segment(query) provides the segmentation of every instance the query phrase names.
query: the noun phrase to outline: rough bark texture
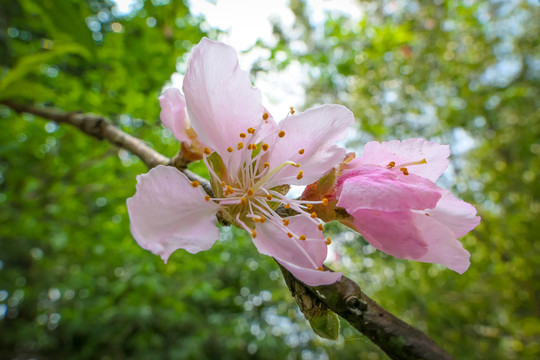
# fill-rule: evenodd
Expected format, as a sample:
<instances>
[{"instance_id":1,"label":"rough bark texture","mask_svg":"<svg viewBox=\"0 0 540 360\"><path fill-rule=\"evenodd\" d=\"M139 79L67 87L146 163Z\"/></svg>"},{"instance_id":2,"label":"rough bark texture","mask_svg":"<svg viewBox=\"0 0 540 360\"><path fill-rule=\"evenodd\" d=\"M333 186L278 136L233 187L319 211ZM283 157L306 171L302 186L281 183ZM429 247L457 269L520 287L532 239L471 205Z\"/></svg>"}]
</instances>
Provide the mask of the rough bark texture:
<instances>
[{"instance_id":1,"label":"rough bark texture","mask_svg":"<svg viewBox=\"0 0 540 360\"><path fill-rule=\"evenodd\" d=\"M344 276L340 281L330 285L314 287L307 286L298 280L284 268L280 267L287 285L302 311L308 318L328 309L333 311L380 347L390 358L397 359L452 360L451 356L440 347L428 336L399 319L381 307L373 300L363 293L358 285L350 279ZM66 112L47 107L41 107L8 101L2 101L1 103L18 112L33 114L58 123L67 123L78 128L83 132L100 140L105 140L136 155L150 168L160 165L167 165L174 166L185 173L191 180L198 180L209 195L214 196L208 181L186 169L189 161L182 157L181 151L171 159L161 154L150 147L141 140L122 131L105 118L95 115L76 112ZM219 221L224 221L218 214Z\"/></svg>"}]
</instances>

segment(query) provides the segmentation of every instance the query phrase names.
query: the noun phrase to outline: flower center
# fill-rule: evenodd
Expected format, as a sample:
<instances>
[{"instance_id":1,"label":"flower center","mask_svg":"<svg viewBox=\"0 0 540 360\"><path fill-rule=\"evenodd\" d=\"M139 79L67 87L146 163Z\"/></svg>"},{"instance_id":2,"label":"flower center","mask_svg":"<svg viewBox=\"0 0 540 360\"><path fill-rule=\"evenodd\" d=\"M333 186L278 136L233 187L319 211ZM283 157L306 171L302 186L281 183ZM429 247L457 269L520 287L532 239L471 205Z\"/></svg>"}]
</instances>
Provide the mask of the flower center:
<instances>
[{"instance_id":1,"label":"flower center","mask_svg":"<svg viewBox=\"0 0 540 360\"><path fill-rule=\"evenodd\" d=\"M208 147L204 149L204 161L215 183L221 187L215 192L222 197L211 198L206 196L206 201L212 201L218 203L222 208L227 210L235 223L250 233L253 238L258 237L255 228L256 223L268 223L281 230L285 238L303 241L324 241L328 246L332 240L320 237L316 239L311 239L305 234L296 233L289 226L289 219L280 217L275 210L280 206L292 210L308 219L320 231L324 230L323 224L318 218L316 213L311 211L314 204L328 204L327 200L313 201L291 200L285 196L289 186L285 185L269 188L267 183L286 167L291 166L299 168L301 165L293 161L286 161L272 168L267 161L275 143L271 146L264 142L270 135L258 141L255 135L259 130L251 127L239 134L239 142L233 146L228 147L226 151L232 154L226 165L226 171L222 172L216 170L208 158L212 153ZM282 129L275 137L276 142L287 135ZM297 179L301 179L303 175L302 170L298 170ZM305 149L301 149L297 152L302 155ZM269 116L264 113L263 120Z\"/></svg>"}]
</instances>

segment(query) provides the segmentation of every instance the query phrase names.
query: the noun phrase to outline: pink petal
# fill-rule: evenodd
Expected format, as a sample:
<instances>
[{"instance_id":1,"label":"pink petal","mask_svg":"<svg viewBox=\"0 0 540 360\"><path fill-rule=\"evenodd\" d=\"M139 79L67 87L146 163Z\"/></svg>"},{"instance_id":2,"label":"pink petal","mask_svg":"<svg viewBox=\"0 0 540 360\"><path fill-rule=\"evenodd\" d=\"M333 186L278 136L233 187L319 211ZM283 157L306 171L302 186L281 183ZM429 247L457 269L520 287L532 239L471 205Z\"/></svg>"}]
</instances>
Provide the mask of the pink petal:
<instances>
[{"instance_id":1,"label":"pink petal","mask_svg":"<svg viewBox=\"0 0 540 360\"><path fill-rule=\"evenodd\" d=\"M355 121L352 112L343 106L337 105L324 105L320 107L310 109L302 113L291 115L285 119L278 125L280 130L286 134L282 137L276 136L268 161L271 169L278 166L286 161L292 161L301 165L300 167L286 166L269 181L269 187L285 184L306 185L314 182L319 179L322 175L342 161L346 153L345 149L336 145L337 141L345 139L349 127ZM299 181L296 177L301 169L303 176ZM298 153L303 149L303 154Z\"/></svg>"},{"instance_id":2,"label":"pink petal","mask_svg":"<svg viewBox=\"0 0 540 360\"><path fill-rule=\"evenodd\" d=\"M386 253L399 258L417 259L425 255L428 250L428 245L416 227L414 220L413 214L410 210L394 212L386 212L375 210L364 210L360 209L353 212L348 212L354 217L354 226L362 236L376 248Z\"/></svg>"},{"instance_id":3,"label":"pink petal","mask_svg":"<svg viewBox=\"0 0 540 360\"><path fill-rule=\"evenodd\" d=\"M381 143L377 142L370 142L365 145L363 155L357 160L364 164L372 164L385 167L389 162L394 161L397 167L401 164L418 161L426 158L426 164L407 166L408 172L428 179L435 182L448 166L448 157L450 153L449 146L432 142L419 138L414 138L403 141L395 140Z\"/></svg>"},{"instance_id":4,"label":"pink petal","mask_svg":"<svg viewBox=\"0 0 540 360\"><path fill-rule=\"evenodd\" d=\"M257 236L252 240L260 253L265 255L272 256L292 273L297 278L308 285L313 286L329 284L339 280L342 274L333 272L319 271L316 269L321 266L326 258L327 252L327 246L322 232L318 230L317 226L303 215L298 215L288 218L290 222L288 228L293 233L300 235L305 235L307 239L303 241L289 238L284 231L271 222L257 223L256 228Z\"/></svg>"},{"instance_id":5,"label":"pink petal","mask_svg":"<svg viewBox=\"0 0 540 360\"><path fill-rule=\"evenodd\" d=\"M480 217L475 215L477 212L474 206L456 198L447 190L441 190L443 196L434 209L430 209L426 211L432 218L443 224L453 232L455 237L460 237L466 234L477 226L480 222Z\"/></svg>"},{"instance_id":6,"label":"pink petal","mask_svg":"<svg viewBox=\"0 0 540 360\"><path fill-rule=\"evenodd\" d=\"M186 97L188 113L193 127L202 142L218 152L226 164L231 157L239 153L235 151L233 155L226 150L230 147L235 149L240 140L239 133L245 133L249 127L258 128L263 121L262 117L265 110L261 104L262 99L260 91L252 86L248 73L240 69L236 52L231 46L204 38L194 48L184 77L183 90Z\"/></svg>"},{"instance_id":7,"label":"pink petal","mask_svg":"<svg viewBox=\"0 0 540 360\"><path fill-rule=\"evenodd\" d=\"M393 212L411 209L427 209L434 208L441 197L441 190L433 182L411 174L405 176L401 173L388 170L379 166L365 165L354 170L347 171L338 181L338 192L339 200L337 206L345 208L350 213L360 209L368 209Z\"/></svg>"},{"instance_id":8,"label":"pink petal","mask_svg":"<svg viewBox=\"0 0 540 360\"><path fill-rule=\"evenodd\" d=\"M140 246L160 256L166 262L169 256L177 249L184 249L192 254L209 249L219 237L219 231L216 225L217 221L216 214L218 206L212 202L206 202L204 198L206 194L201 187L193 188L186 176L175 168L161 165L151 169L148 173L137 176L137 190L135 195L127 200L128 213L130 217L132 234Z\"/></svg>"},{"instance_id":9,"label":"pink petal","mask_svg":"<svg viewBox=\"0 0 540 360\"><path fill-rule=\"evenodd\" d=\"M184 95L176 88L167 88L159 98L161 109L160 117L163 125L167 127L179 141L186 142L189 146L192 142L186 132L186 128L189 127L186 112L186 103Z\"/></svg>"},{"instance_id":10,"label":"pink petal","mask_svg":"<svg viewBox=\"0 0 540 360\"><path fill-rule=\"evenodd\" d=\"M441 264L461 274L465 272L470 265L470 253L464 249L460 241L456 239L456 235L448 228L439 222L431 216L427 216L424 214L414 214L414 221L418 229L422 234L422 236L428 245L428 250L426 254L416 259L418 261Z\"/></svg>"}]
</instances>

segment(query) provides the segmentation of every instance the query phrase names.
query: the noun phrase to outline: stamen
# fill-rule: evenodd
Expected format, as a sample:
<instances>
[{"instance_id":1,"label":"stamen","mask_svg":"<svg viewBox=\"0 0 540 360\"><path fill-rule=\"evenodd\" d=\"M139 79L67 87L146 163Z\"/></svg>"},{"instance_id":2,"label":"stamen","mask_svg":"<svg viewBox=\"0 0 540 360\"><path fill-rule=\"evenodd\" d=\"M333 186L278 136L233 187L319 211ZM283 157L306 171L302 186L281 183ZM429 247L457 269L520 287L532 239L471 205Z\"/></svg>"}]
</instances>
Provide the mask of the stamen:
<instances>
[{"instance_id":1,"label":"stamen","mask_svg":"<svg viewBox=\"0 0 540 360\"><path fill-rule=\"evenodd\" d=\"M225 181L221 181L221 184L224 188L226 185Z\"/></svg>"},{"instance_id":2,"label":"stamen","mask_svg":"<svg viewBox=\"0 0 540 360\"><path fill-rule=\"evenodd\" d=\"M319 223L318 228L320 231L324 231L324 228L322 224L320 224Z\"/></svg>"},{"instance_id":3,"label":"stamen","mask_svg":"<svg viewBox=\"0 0 540 360\"><path fill-rule=\"evenodd\" d=\"M257 145L256 144L252 144L251 149L251 150L256 151L257 149Z\"/></svg>"},{"instance_id":4,"label":"stamen","mask_svg":"<svg viewBox=\"0 0 540 360\"><path fill-rule=\"evenodd\" d=\"M207 154L207 156L211 154L211 152L210 148L206 147L205 147L203 151L206 156Z\"/></svg>"},{"instance_id":5,"label":"stamen","mask_svg":"<svg viewBox=\"0 0 540 360\"><path fill-rule=\"evenodd\" d=\"M273 175L279 171L284 167L288 165L294 165L292 166L298 165L294 162L290 161L285 161L285 162L278 166L268 173L256 183L252 188L257 189L267 182ZM266 164L265 162L265 168L266 166L267 162Z\"/></svg>"},{"instance_id":6,"label":"stamen","mask_svg":"<svg viewBox=\"0 0 540 360\"><path fill-rule=\"evenodd\" d=\"M254 128L250 127L247 129L247 132L250 134L254 134L255 130Z\"/></svg>"},{"instance_id":7,"label":"stamen","mask_svg":"<svg viewBox=\"0 0 540 360\"><path fill-rule=\"evenodd\" d=\"M227 150L230 154L231 153L233 152L233 148L232 147L228 147Z\"/></svg>"},{"instance_id":8,"label":"stamen","mask_svg":"<svg viewBox=\"0 0 540 360\"><path fill-rule=\"evenodd\" d=\"M289 225L289 220L288 219L284 219L282 220L284 225L287 226Z\"/></svg>"},{"instance_id":9,"label":"stamen","mask_svg":"<svg viewBox=\"0 0 540 360\"><path fill-rule=\"evenodd\" d=\"M307 204L306 206L308 210L311 210L313 207L313 205L311 204Z\"/></svg>"},{"instance_id":10,"label":"stamen","mask_svg":"<svg viewBox=\"0 0 540 360\"><path fill-rule=\"evenodd\" d=\"M297 178L296 176L297 180L299 180L303 178L303 172L301 169L298 173Z\"/></svg>"},{"instance_id":11,"label":"stamen","mask_svg":"<svg viewBox=\"0 0 540 360\"><path fill-rule=\"evenodd\" d=\"M293 238L293 233L292 235L289 231L289 233L287 233L287 235L289 238Z\"/></svg>"},{"instance_id":12,"label":"stamen","mask_svg":"<svg viewBox=\"0 0 540 360\"><path fill-rule=\"evenodd\" d=\"M400 167L400 171L405 175L409 175L409 173L407 169L407 168L402 167L401 169Z\"/></svg>"},{"instance_id":13,"label":"stamen","mask_svg":"<svg viewBox=\"0 0 540 360\"><path fill-rule=\"evenodd\" d=\"M401 167L409 166L413 165L417 165L426 164L427 162L425 158L422 159L422 160L410 162L398 165Z\"/></svg>"},{"instance_id":14,"label":"stamen","mask_svg":"<svg viewBox=\"0 0 540 360\"><path fill-rule=\"evenodd\" d=\"M205 195L205 199L208 203L210 200L210 196L209 195Z\"/></svg>"},{"instance_id":15,"label":"stamen","mask_svg":"<svg viewBox=\"0 0 540 360\"><path fill-rule=\"evenodd\" d=\"M245 133L241 133L238 135L242 138L246 138L247 135Z\"/></svg>"},{"instance_id":16,"label":"stamen","mask_svg":"<svg viewBox=\"0 0 540 360\"><path fill-rule=\"evenodd\" d=\"M266 196L267 200L270 200L268 201L272 200L273 196L269 194Z\"/></svg>"},{"instance_id":17,"label":"stamen","mask_svg":"<svg viewBox=\"0 0 540 360\"><path fill-rule=\"evenodd\" d=\"M247 191L247 195L250 196L252 196L254 194L254 190L251 188Z\"/></svg>"},{"instance_id":18,"label":"stamen","mask_svg":"<svg viewBox=\"0 0 540 360\"><path fill-rule=\"evenodd\" d=\"M229 185L227 185L226 188L226 193L233 194L234 192L233 188Z\"/></svg>"},{"instance_id":19,"label":"stamen","mask_svg":"<svg viewBox=\"0 0 540 360\"><path fill-rule=\"evenodd\" d=\"M329 205L328 204L328 199L327 198L323 198L322 200L322 204L325 206Z\"/></svg>"},{"instance_id":20,"label":"stamen","mask_svg":"<svg viewBox=\"0 0 540 360\"><path fill-rule=\"evenodd\" d=\"M244 147L244 143L241 143L241 142L237 144L237 149L240 150Z\"/></svg>"},{"instance_id":21,"label":"stamen","mask_svg":"<svg viewBox=\"0 0 540 360\"><path fill-rule=\"evenodd\" d=\"M306 240L306 236L304 235L300 235L299 238L299 240L304 241Z\"/></svg>"},{"instance_id":22,"label":"stamen","mask_svg":"<svg viewBox=\"0 0 540 360\"><path fill-rule=\"evenodd\" d=\"M312 218L317 218L317 216L316 212L312 212L311 215Z\"/></svg>"},{"instance_id":23,"label":"stamen","mask_svg":"<svg viewBox=\"0 0 540 360\"><path fill-rule=\"evenodd\" d=\"M386 167L389 169L393 168L394 166L395 168L395 162L393 161L391 161Z\"/></svg>"},{"instance_id":24,"label":"stamen","mask_svg":"<svg viewBox=\"0 0 540 360\"><path fill-rule=\"evenodd\" d=\"M305 153L303 152L306 150L302 149L297 152L301 155Z\"/></svg>"},{"instance_id":25,"label":"stamen","mask_svg":"<svg viewBox=\"0 0 540 360\"><path fill-rule=\"evenodd\" d=\"M285 203L284 208L289 209L290 208L290 204L286 204Z\"/></svg>"},{"instance_id":26,"label":"stamen","mask_svg":"<svg viewBox=\"0 0 540 360\"><path fill-rule=\"evenodd\" d=\"M269 118L269 114L265 112L264 114L263 112L263 117L262 115L263 120L267 120Z\"/></svg>"},{"instance_id":27,"label":"stamen","mask_svg":"<svg viewBox=\"0 0 540 360\"><path fill-rule=\"evenodd\" d=\"M280 132L279 130L278 136L281 138L285 136L285 133L282 129Z\"/></svg>"},{"instance_id":28,"label":"stamen","mask_svg":"<svg viewBox=\"0 0 540 360\"><path fill-rule=\"evenodd\" d=\"M241 205L246 205L247 201L248 200L244 197L241 197L240 201Z\"/></svg>"},{"instance_id":29,"label":"stamen","mask_svg":"<svg viewBox=\"0 0 540 360\"><path fill-rule=\"evenodd\" d=\"M324 268L322 267L318 267L317 270L320 271L324 271Z\"/></svg>"},{"instance_id":30,"label":"stamen","mask_svg":"<svg viewBox=\"0 0 540 360\"><path fill-rule=\"evenodd\" d=\"M264 168L267 168L271 165L267 162L266 162L263 164Z\"/></svg>"},{"instance_id":31,"label":"stamen","mask_svg":"<svg viewBox=\"0 0 540 360\"><path fill-rule=\"evenodd\" d=\"M269 147L269 145L267 144L263 144L262 146L262 150L267 151Z\"/></svg>"},{"instance_id":32,"label":"stamen","mask_svg":"<svg viewBox=\"0 0 540 360\"><path fill-rule=\"evenodd\" d=\"M294 107L292 106L290 106L290 113L293 114L295 113Z\"/></svg>"},{"instance_id":33,"label":"stamen","mask_svg":"<svg viewBox=\"0 0 540 360\"><path fill-rule=\"evenodd\" d=\"M252 238L256 238L257 236L257 234L255 230L253 230L251 231L252 237Z\"/></svg>"},{"instance_id":34,"label":"stamen","mask_svg":"<svg viewBox=\"0 0 540 360\"><path fill-rule=\"evenodd\" d=\"M200 186L200 182L196 180L195 180L191 182L191 186L194 188L195 188L199 186Z\"/></svg>"},{"instance_id":35,"label":"stamen","mask_svg":"<svg viewBox=\"0 0 540 360\"><path fill-rule=\"evenodd\" d=\"M325 243L326 245L330 245L331 243L332 242L330 237L328 237L327 239L326 237Z\"/></svg>"}]
</instances>

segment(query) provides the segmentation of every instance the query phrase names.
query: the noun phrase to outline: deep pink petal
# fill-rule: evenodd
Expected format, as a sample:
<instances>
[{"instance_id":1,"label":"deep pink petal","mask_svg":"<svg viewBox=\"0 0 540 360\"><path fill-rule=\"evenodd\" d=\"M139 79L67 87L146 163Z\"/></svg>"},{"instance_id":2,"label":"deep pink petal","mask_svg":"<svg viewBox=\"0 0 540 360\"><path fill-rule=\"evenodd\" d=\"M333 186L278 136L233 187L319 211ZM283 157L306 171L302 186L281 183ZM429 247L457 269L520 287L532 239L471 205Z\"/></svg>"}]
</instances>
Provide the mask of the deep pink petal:
<instances>
[{"instance_id":1,"label":"deep pink petal","mask_svg":"<svg viewBox=\"0 0 540 360\"><path fill-rule=\"evenodd\" d=\"M354 170L347 171L338 181L338 192L339 200L337 206L345 208L350 213L360 209L368 209L393 212L411 209L427 209L434 208L441 197L441 190L433 182L412 174L406 175L373 165L365 165Z\"/></svg>"},{"instance_id":2,"label":"deep pink petal","mask_svg":"<svg viewBox=\"0 0 540 360\"><path fill-rule=\"evenodd\" d=\"M334 144L345 138L349 127L354 123L354 117L351 111L340 105L324 105L319 107L310 109L304 112L289 116L280 123L278 131L284 131L285 135L282 137L276 136L268 161L271 169L287 161L292 161L301 165L300 167L286 166L269 181L269 187L283 184L306 185L314 182L319 179L322 175L342 161L346 153L345 149ZM296 179L300 169L303 176L300 180ZM303 150L303 155L298 152Z\"/></svg>"},{"instance_id":3,"label":"deep pink petal","mask_svg":"<svg viewBox=\"0 0 540 360\"><path fill-rule=\"evenodd\" d=\"M136 194L127 200L128 213L130 217L132 234L140 246L160 256L166 262L169 256L177 249L184 249L192 254L209 249L219 237L219 231L216 225L217 221L216 214L218 206L212 202L206 202L204 198L206 194L201 187L193 188L186 176L175 168L160 165L137 177L137 187Z\"/></svg>"},{"instance_id":4,"label":"deep pink petal","mask_svg":"<svg viewBox=\"0 0 540 360\"><path fill-rule=\"evenodd\" d=\"M257 223L256 228L257 236L252 240L260 253L273 257L284 266L300 280L309 285L313 286L327 284L337 281L341 277L341 273L325 272L316 270L322 265L327 256L327 246L323 234L318 229L316 225L303 215L298 215L288 218L290 222L288 230L297 235L305 235L307 239L303 241L289 238L283 230L271 222Z\"/></svg>"},{"instance_id":5,"label":"deep pink petal","mask_svg":"<svg viewBox=\"0 0 540 360\"><path fill-rule=\"evenodd\" d=\"M161 109L160 117L163 125L167 127L179 141L185 142L190 146L191 141L185 130L190 125L187 123L186 104L184 95L176 88L167 88L159 98Z\"/></svg>"},{"instance_id":6,"label":"deep pink petal","mask_svg":"<svg viewBox=\"0 0 540 360\"><path fill-rule=\"evenodd\" d=\"M426 211L432 218L443 224L451 230L456 237L461 237L476 227L480 222L480 217L475 215L477 212L474 206L456 198L447 190L441 190L443 195L435 208Z\"/></svg>"},{"instance_id":7,"label":"deep pink petal","mask_svg":"<svg viewBox=\"0 0 540 360\"><path fill-rule=\"evenodd\" d=\"M248 73L240 69L236 52L231 46L204 38L193 49L184 79L183 88L187 103L187 107L193 129L195 130L202 142L218 152L227 165L230 158L239 152L231 154L226 150L230 147L234 150L240 140L239 133L245 133L249 127L258 128L263 121L262 117L265 110L261 104L262 100L260 91L252 86Z\"/></svg>"},{"instance_id":8,"label":"deep pink petal","mask_svg":"<svg viewBox=\"0 0 540 360\"><path fill-rule=\"evenodd\" d=\"M370 142L365 145L363 154L357 161L363 164L372 164L385 167L389 162L394 161L397 167L401 164L418 161L426 158L426 164L406 166L409 173L424 177L435 182L448 166L448 157L450 153L449 146L432 142L419 138L413 138L402 141L395 140L387 142Z\"/></svg>"},{"instance_id":9,"label":"deep pink petal","mask_svg":"<svg viewBox=\"0 0 540 360\"><path fill-rule=\"evenodd\" d=\"M410 210L397 212L386 212L374 210L361 210L363 209L348 213L354 217L354 226L362 236L376 248L386 253L399 258L413 259L417 259L425 255L428 250L428 245L418 230L414 221L414 214Z\"/></svg>"},{"instance_id":10,"label":"deep pink petal","mask_svg":"<svg viewBox=\"0 0 540 360\"><path fill-rule=\"evenodd\" d=\"M418 229L422 234L422 236L428 245L428 250L426 254L416 259L418 261L441 264L461 274L465 272L470 265L470 253L464 249L460 241L456 239L456 235L447 227L433 218L432 216L427 216L423 214L414 214L414 221Z\"/></svg>"}]
</instances>

